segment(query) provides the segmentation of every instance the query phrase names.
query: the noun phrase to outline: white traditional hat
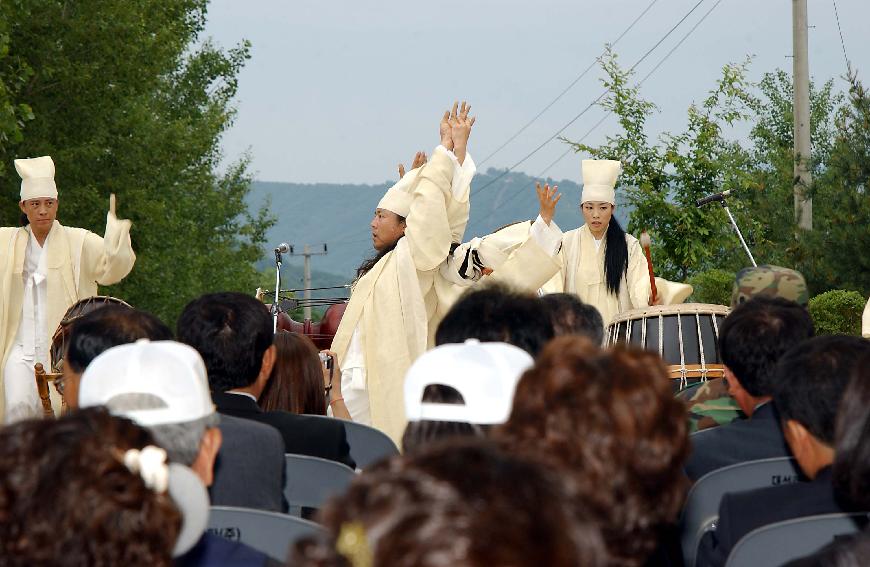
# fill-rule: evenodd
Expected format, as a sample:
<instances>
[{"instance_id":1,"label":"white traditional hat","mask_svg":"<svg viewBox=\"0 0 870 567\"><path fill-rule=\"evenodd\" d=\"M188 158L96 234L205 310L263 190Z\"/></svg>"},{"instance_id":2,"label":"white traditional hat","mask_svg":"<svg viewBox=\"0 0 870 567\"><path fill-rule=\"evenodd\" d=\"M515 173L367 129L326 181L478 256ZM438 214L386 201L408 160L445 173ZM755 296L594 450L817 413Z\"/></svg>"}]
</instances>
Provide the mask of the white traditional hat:
<instances>
[{"instance_id":1,"label":"white traditional hat","mask_svg":"<svg viewBox=\"0 0 870 567\"><path fill-rule=\"evenodd\" d=\"M615 160L582 160L582 173L583 185L581 197L581 204L588 202L606 202L616 205L615 194L616 181L622 170L620 162Z\"/></svg>"},{"instance_id":2,"label":"white traditional hat","mask_svg":"<svg viewBox=\"0 0 870 567\"><path fill-rule=\"evenodd\" d=\"M20 191L20 201L41 198L57 198L58 194L54 179L55 167L52 159L49 155L40 157L14 160L15 168L22 180Z\"/></svg>"},{"instance_id":3,"label":"white traditional hat","mask_svg":"<svg viewBox=\"0 0 870 567\"><path fill-rule=\"evenodd\" d=\"M378 204L377 208L391 211L402 217L407 217L410 211L414 185L421 168L417 168L408 172L395 184L387 191Z\"/></svg>"},{"instance_id":4,"label":"white traditional hat","mask_svg":"<svg viewBox=\"0 0 870 567\"><path fill-rule=\"evenodd\" d=\"M482 343L475 339L469 339L463 344L447 344L436 347L420 356L412 365L406 374L404 388L406 417L410 421L431 420L478 424L497 424L506 422L511 412L516 385L524 372L534 364L532 357L520 348L509 344L496 342ZM424 390L430 385L442 385L454 388L462 397L464 404L431 403L423 401Z\"/></svg>"},{"instance_id":5,"label":"white traditional hat","mask_svg":"<svg viewBox=\"0 0 870 567\"><path fill-rule=\"evenodd\" d=\"M163 402L163 407L119 412L112 412L146 427L169 424L191 422L213 414L215 410L209 390L206 368L198 352L187 345L173 341L151 341L141 339L136 342L115 346L103 352L89 364L82 375L78 404L82 407L105 405L115 397L126 394L150 394Z\"/></svg>"}]
</instances>

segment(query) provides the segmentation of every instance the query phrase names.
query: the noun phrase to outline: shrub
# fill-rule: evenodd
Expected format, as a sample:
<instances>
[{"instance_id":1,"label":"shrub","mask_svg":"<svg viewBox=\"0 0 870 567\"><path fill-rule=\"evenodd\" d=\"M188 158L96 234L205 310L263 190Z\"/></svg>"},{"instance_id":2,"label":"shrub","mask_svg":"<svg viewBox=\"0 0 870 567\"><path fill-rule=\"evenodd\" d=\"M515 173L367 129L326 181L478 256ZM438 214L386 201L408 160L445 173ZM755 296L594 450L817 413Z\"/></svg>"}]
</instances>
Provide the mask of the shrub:
<instances>
[{"instance_id":1,"label":"shrub","mask_svg":"<svg viewBox=\"0 0 870 567\"><path fill-rule=\"evenodd\" d=\"M687 302L705 303L723 305L727 306L730 305L733 286L735 278L735 274L726 270L716 269L711 269L707 271L699 273L689 279L688 283L692 285L694 289L693 294L688 298Z\"/></svg>"},{"instance_id":2,"label":"shrub","mask_svg":"<svg viewBox=\"0 0 870 567\"><path fill-rule=\"evenodd\" d=\"M809 303L808 308L814 323L817 335L830 335L834 334L861 335L861 321L863 310L865 306L865 298L856 291L832 290L813 297Z\"/></svg>"}]
</instances>

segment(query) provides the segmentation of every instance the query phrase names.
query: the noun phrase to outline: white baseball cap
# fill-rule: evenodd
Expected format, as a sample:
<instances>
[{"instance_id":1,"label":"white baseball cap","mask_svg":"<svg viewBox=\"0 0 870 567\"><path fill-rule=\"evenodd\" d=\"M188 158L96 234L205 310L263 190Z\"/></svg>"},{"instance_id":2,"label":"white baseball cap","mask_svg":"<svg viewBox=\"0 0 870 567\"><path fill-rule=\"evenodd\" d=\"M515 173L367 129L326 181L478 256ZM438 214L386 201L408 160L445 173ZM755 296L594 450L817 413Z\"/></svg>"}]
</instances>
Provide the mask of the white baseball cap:
<instances>
[{"instance_id":1,"label":"white baseball cap","mask_svg":"<svg viewBox=\"0 0 870 567\"><path fill-rule=\"evenodd\" d=\"M152 409L139 409L113 413L145 427L193 421L213 414L215 410L209 391L206 368L198 352L189 346L175 341L152 341L141 339L133 343L118 345L103 352L90 363L82 375L78 403L82 407L105 405L115 397L126 394L150 394L163 402L163 407Z\"/></svg>"},{"instance_id":2,"label":"white baseball cap","mask_svg":"<svg viewBox=\"0 0 870 567\"><path fill-rule=\"evenodd\" d=\"M474 338L462 344L447 344L436 347L420 356L411 366L405 378L404 388L406 417L410 421L432 420L478 424L498 424L506 422L511 411L515 389L522 374L534 364L532 357L525 351L510 344L497 342L482 343ZM423 393L428 385L442 385L452 387L461 394L465 404L432 403L423 401Z\"/></svg>"}]
</instances>

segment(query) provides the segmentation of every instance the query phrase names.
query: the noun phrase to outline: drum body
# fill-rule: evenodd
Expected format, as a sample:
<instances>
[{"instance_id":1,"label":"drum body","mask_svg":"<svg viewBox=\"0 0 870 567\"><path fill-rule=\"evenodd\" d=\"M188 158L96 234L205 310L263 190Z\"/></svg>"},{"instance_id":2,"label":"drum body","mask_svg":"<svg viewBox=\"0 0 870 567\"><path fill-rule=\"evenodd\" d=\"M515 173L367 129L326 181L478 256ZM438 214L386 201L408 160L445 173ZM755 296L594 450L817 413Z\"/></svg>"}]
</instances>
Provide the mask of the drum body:
<instances>
[{"instance_id":1,"label":"drum body","mask_svg":"<svg viewBox=\"0 0 870 567\"><path fill-rule=\"evenodd\" d=\"M133 308L122 300L108 296L93 296L82 299L75 303L67 310L53 336L50 350L52 371L58 373L62 371L62 364L66 349L66 345L71 324L76 320L91 312L107 305L118 305Z\"/></svg>"},{"instance_id":2,"label":"drum body","mask_svg":"<svg viewBox=\"0 0 870 567\"><path fill-rule=\"evenodd\" d=\"M347 302L335 303L327 308L320 322L298 322L293 319L285 312L281 312L278 317L278 329L306 335L311 339L319 350L327 350L331 348L331 344L347 306Z\"/></svg>"},{"instance_id":3,"label":"drum body","mask_svg":"<svg viewBox=\"0 0 870 567\"><path fill-rule=\"evenodd\" d=\"M689 304L656 306L628 311L620 314L608 325L605 335L605 346L622 343L657 352L669 367L671 379L676 380L675 389L681 389L695 383L724 376L724 367L719 356L717 347L719 328L729 311L728 307L710 304Z\"/></svg>"}]
</instances>

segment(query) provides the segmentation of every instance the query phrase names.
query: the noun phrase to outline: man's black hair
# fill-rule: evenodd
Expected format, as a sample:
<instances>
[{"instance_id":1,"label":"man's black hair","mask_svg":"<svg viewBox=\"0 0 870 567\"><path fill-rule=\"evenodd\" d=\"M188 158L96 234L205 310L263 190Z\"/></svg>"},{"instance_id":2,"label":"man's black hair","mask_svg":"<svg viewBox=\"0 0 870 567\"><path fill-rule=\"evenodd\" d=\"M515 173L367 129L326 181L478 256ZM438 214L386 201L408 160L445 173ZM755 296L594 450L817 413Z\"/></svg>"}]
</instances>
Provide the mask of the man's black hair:
<instances>
[{"instance_id":1,"label":"man's black hair","mask_svg":"<svg viewBox=\"0 0 870 567\"><path fill-rule=\"evenodd\" d=\"M541 299L544 307L550 318L556 336L569 335L578 335L588 337L597 345L601 345L604 337L604 326L602 316L595 307L580 300L576 295L568 293L545 294Z\"/></svg>"},{"instance_id":2,"label":"man's black hair","mask_svg":"<svg viewBox=\"0 0 870 567\"><path fill-rule=\"evenodd\" d=\"M722 361L731 371L745 390L754 397L771 396L774 369L778 361L787 350L815 335L813 323L807 310L795 302L778 297L756 296L734 308L720 326L718 344Z\"/></svg>"},{"instance_id":3,"label":"man's black hair","mask_svg":"<svg viewBox=\"0 0 870 567\"><path fill-rule=\"evenodd\" d=\"M204 295L190 302L184 309L177 323L177 340L191 346L199 352L206 364L210 388L213 392L224 392L228 390L247 387L254 383L260 371L264 353L272 345L274 333L272 319L265 305L252 296L234 292L223 292Z\"/></svg>"},{"instance_id":4,"label":"man's black hair","mask_svg":"<svg viewBox=\"0 0 870 567\"><path fill-rule=\"evenodd\" d=\"M774 384L774 402L783 421L791 419L801 424L818 440L830 446L834 446L835 424L842 395L861 357L870 353L870 341L854 336L834 335L816 337L794 347L783 356L776 368Z\"/></svg>"},{"instance_id":5,"label":"man's black hair","mask_svg":"<svg viewBox=\"0 0 870 567\"><path fill-rule=\"evenodd\" d=\"M505 342L521 348L534 357L554 335L550 319L538 298L533 295L514 291L503 285L493 284L468 292L457 301L438 326L435 338L436 345L451 343L461 343L470 338L477 339L483 342Z\"/></svg>"},{"instance_id":6,"label":"man's black hair","mask_svg":"<svg viewBox=\"0 0 870 567\"><path fill-rule=\"evenodd\" d=\"M152 314L120 305L107 305L90 312L73 322L70 328L67 350L64 357L64 365L80 375L95 357L103 352L115 346L134 342L139 339L162 340L169 340L173 338L170 328Z\"/></svg>"}]
</instances>

